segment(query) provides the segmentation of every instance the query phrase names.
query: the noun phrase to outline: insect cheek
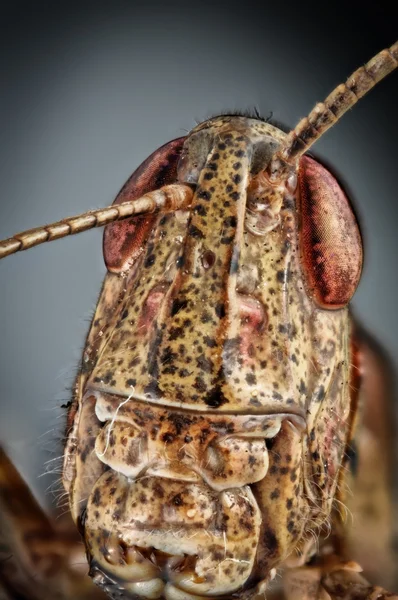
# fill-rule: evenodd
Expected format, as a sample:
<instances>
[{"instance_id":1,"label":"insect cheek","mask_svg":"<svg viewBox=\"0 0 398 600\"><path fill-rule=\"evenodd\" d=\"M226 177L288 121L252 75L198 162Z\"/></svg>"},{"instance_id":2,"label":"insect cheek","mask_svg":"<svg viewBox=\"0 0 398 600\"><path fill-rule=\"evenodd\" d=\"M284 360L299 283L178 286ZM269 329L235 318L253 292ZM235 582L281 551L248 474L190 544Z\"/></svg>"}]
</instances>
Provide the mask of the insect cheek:
<instances>
[{"instance_id":1,"label":"insect cheek","mask_svg":"<svg viewBox=\"0 0 398 600\"><path fill-rule=\"evenodd\" d=\"M357 222L346 195L335 178L327 169L310 157L305 156L300 160L299 173L299 191L301 223L300 228L301 253L304 273L309 293L320 307L327 309L338 309L344 307L351 299L358 285L361 273L363 255L361 239Z\"/></svg>"},{"instance_id":2,"label":"insect cheek","mask_svg":"<svg viewBox=\"0 0 398 600\"><path fill-rule=\"evenodd\" d=\"M96 455L93 451L97 435L101 429L101 423L97 418L95 412L96 397L89 393L83 400L78 413L76 427L69 439L69 453L65 459L65 467L63 477L65 489L69 490L70 498L70 506L72 517L77 523L84 510L93 485L98 479L104 470L104 466L98 459Z\"/></svg>"}]
</instances>

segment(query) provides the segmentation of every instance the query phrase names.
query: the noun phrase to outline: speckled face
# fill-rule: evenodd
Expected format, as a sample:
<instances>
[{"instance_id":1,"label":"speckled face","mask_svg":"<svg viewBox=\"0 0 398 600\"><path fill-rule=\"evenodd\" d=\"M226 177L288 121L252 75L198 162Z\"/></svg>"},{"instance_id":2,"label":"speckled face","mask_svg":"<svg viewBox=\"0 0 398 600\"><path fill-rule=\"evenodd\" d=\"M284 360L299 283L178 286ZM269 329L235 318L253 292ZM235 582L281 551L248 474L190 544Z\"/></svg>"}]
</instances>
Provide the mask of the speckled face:
<instances>
[{"instance_id":1,"label":"speckled face","mask_svg":"<svg viewBox=\"0 0 398 600\"><path fill-rule=\"evenodd\" d=\"M156 179L192 184L195 192L191 210L133 222L129 230L110 229L105 237L105 255L109 269L88 337L69 422L70 432L65 456L64 483L69 492L72 514L83 530L93 577L113 598L132 597L177 600L202 597L248 597L266 585L274 568L302 562L309 556L310 540L330 515L352 419L349 385L351 357L350 330L346 299L354 284L345 279L344 261L360 261L359 233L338 235L341 219L328 217L326 241L321 238L323 206L315 205L314 196L324 201L325 169L309 158L297 174L293 169L284 183L271 186L263 172L286 134L265 122L242 117L219 117L196 127L185 140L177 140L158 151ZM315 224L315 243L301 240L311 218ZM139 189L147 174L148 161L133 182ZM128 184L121 193L122 200L135 189ZM344 271L333 287L335 273Z\"/></svg>"}]
</instances>

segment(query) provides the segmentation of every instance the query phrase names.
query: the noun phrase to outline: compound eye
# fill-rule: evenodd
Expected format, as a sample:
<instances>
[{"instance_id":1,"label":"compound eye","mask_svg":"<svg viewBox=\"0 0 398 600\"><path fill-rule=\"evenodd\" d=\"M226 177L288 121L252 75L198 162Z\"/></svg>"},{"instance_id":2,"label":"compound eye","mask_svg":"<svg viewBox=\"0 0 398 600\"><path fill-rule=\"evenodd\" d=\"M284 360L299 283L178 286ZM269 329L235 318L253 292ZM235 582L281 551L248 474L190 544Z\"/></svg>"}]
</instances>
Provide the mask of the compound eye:
<instances>
[{"instance_id":1,"label":"compound eye","mask_svg":"<svg viewBox=\"0 0 398 600\"><path fill-rule=\"evenodd\" d=\"M157 217L156 215L147 215L149 216L135 217L119 222L112 223L104 228L103 249L104 259L107 269L112 272L117 273L127 270L142 252ZM177 181L177 166L185 138L182 137L165 144L153 153L139 166L120 191L113 204L119 204L123 202L134 200L149 192Z\"/></svg>"},{"instance_id":2,"label":"compound eye","mask_svg":"<svg viewBox=\"0 0 398 600\"><path fill-rule=\"evenodd\" d=\"M305 277L310 294L318 305L327 309L339 309L346 305L351 299L358 285L362 268L363 254L361 238L357 222L346 195L333 175L322 165L308 156L303 156L300 161L298 174L300 201L300 233L301 253Z\"/></svg>"}]
</instances>

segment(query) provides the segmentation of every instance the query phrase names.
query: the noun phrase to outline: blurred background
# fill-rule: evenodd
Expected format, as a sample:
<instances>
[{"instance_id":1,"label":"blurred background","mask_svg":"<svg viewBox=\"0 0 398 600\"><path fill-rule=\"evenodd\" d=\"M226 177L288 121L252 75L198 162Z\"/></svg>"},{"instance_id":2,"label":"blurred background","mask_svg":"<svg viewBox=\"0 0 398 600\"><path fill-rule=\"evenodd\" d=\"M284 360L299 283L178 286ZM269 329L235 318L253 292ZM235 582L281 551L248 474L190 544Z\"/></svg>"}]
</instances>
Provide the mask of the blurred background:
<instances>
[{"instance_id":1,"label":"blurred background","mask_svg":"<svg viewBox=\"0 0 398 600\"><path fill-rule=\"evenodd\" d=\"M349 8L333 3L272 2L186 2L82 1L78 3L7 2L1 7L0 64L0 168L1 172L0 239L19 231L111 203L118 190L136 167L158 146L189 131L197 123L211 116L233 110L257 110L291 128L334 88L381 49L392 44L397 36L398 8L388 10L386 2L367 8L365 3L349 2ZM101 250L102 231L97 230L11 257L0 263L0 343L0 438L42 504L50 507L58 484L64 422L62 405L67 404L89 324L105 273ZM362 280L353 303L355 313L383 346L397 369L398 363L397 277L397 116L398 71L375 88L316 145L313 153L334 169L350 194L361 224L365 245L365 264Z\"/></svg>"}]
</instances>

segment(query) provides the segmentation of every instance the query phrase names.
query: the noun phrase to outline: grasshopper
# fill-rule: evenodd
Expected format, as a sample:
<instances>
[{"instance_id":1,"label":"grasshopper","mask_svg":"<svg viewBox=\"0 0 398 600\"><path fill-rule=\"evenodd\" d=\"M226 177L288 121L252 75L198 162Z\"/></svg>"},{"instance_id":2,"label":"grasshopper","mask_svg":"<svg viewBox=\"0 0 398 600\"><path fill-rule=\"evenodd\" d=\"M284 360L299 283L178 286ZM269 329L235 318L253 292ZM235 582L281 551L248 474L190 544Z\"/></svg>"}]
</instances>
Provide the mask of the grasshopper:
<instances>
[{"instance_id":1,"label":"grasshopper","mask_svg":"<svg viewBox=\"0 0 398 600\"><path fill-rule=\"evenodd\" d=\"M386 424L374 411L376 383L367 374L378 359L347 308L358 284L362 266L362 244L359 229L346 194L330 171L306 153L322 134L379 81L398 66L397 43L362 66L287 134L262 119L227 114L210 119L155 151L132 175L111 206L18 234L0 243L0 257L95 227L105 226L103 250L107 273L87 339L67 419L63 480L73 520L83 537L91 579L111 598L194 600L201 598L279 598L309 600L398 598L372 582L384 571L392 586L396 570L391 547L391 507L385 491L388 479ZM60 598L76 597L64 552L60 560L62 575L52 580ZM22 581L23 561L13 571L3 567L4 591L9 591L13 579ZM4 455L3 490L13 480L24 487ZM348 487L367 493L367 509L347 497ZM350 503L359 522L354 533L345 523L345 509ZM354 477L353 444L360 447L358 474ZM10 499L3 491L2 505L12 515ZM21 582L18 597L31 597ZM6 519L4 538L12 539ZM47 536L54 544L56 535L51 529ZM367 469L373 469L370 488ZM31 510L39 514L31 498Z\"/></svg>"}]
</instances>

